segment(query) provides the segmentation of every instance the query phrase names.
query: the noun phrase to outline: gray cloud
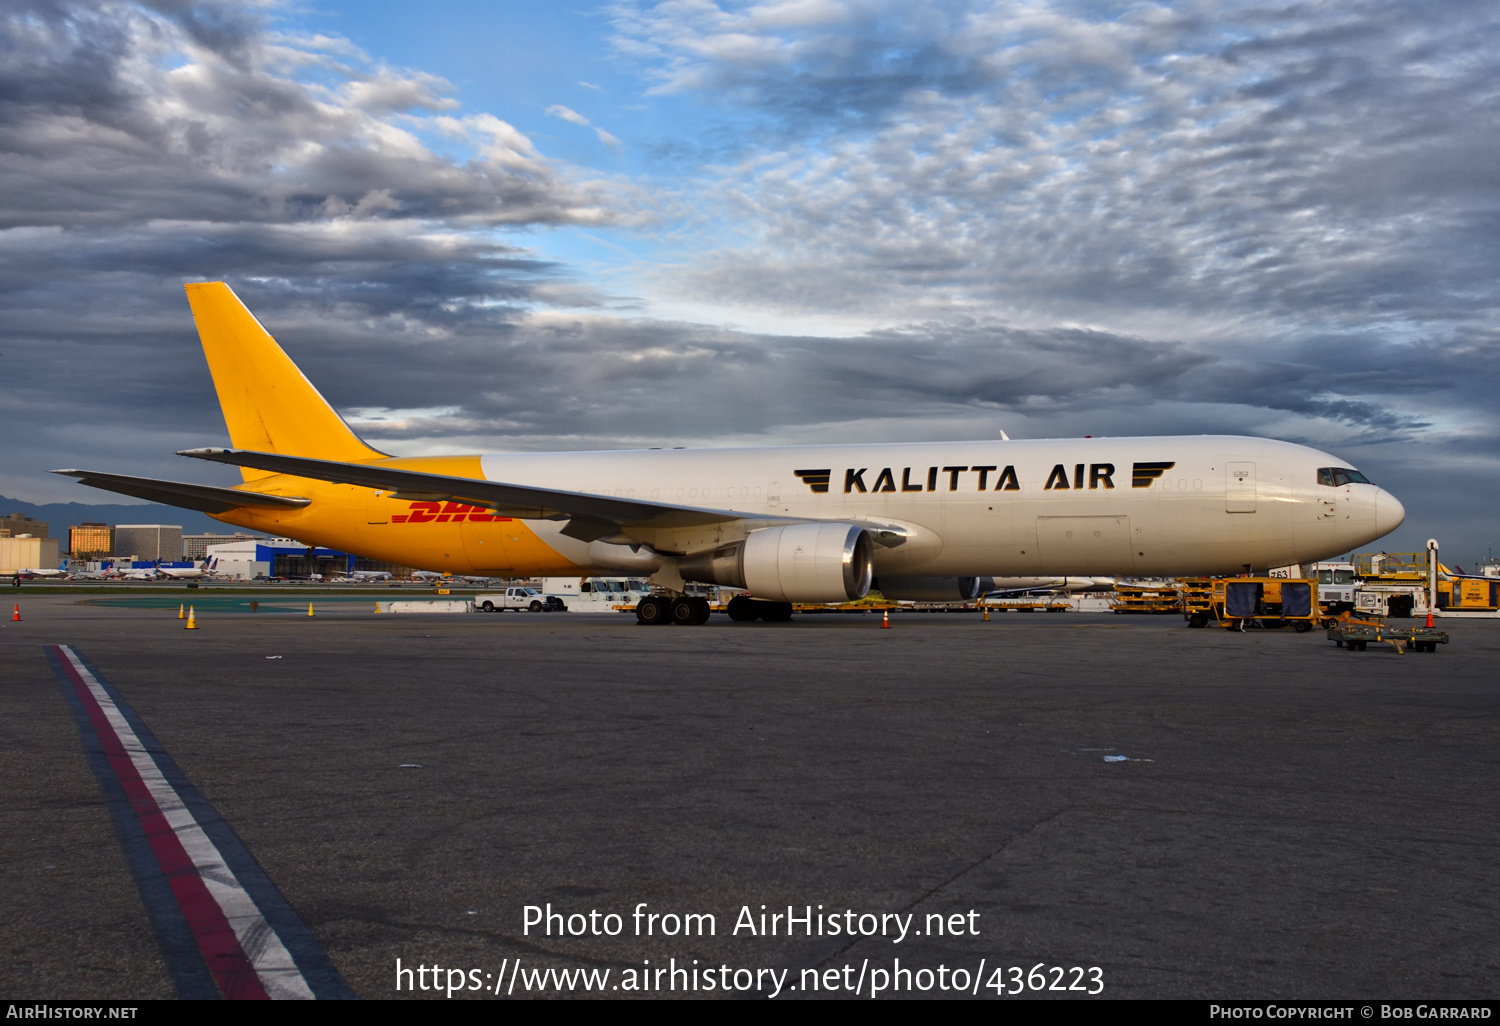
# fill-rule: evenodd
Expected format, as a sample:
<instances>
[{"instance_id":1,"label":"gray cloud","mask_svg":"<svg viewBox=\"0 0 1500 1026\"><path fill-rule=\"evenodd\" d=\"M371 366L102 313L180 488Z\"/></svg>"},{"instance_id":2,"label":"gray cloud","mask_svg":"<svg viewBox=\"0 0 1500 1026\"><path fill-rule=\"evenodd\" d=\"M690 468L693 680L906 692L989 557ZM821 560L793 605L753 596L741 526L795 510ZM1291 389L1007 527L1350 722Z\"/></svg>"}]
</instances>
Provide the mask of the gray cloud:
<instances>
[{"instance_id":1,"label":"gray cloud","mask_svg":"<svg viewBox=\"0 0 1500 1026\"><path fill-rule=\"evenodd\" d=\"M9 446L0 486L9 495L60 495L41 470L90 461L164 475L203 475L204 468L183 468L170 452L222 429L181 289L182 281L222 277L258 299L302 348L298 357L335 388L350 362L378 367L367 382L389 403L401 392L404 371L459 330L503 337L526 311L562 294L572 306L598 300L554 265L503 241L503 229L628 222L638 216L627 190L545 158L522 133L490 114L459 114L441 78L380 65L343 40L299 37L272 31L253 7L177 0L18 0L0 10L0 351L7 367L0 418ZM391 346L384 355L369 352L372 336Z\"/></svg>"},{"instance_id":2,"label":"gray cloud","mask_svg":"<svg viewBox=\"0 0 1500 1026\"><path fill-rule=\"evenodd\" d=\"M848 309L902 318L959 305L1032 323L1082 323L1143 332L1169 323L1199 333L1250 317L1279 329L1491 322L1499 189L1491 170L1500 157L1493 52L1500 16L1492 5L1460 2L1435 19L1427 6L1382 0L1318 7L1219 2L1161 6L1013 2L912 4L884 0L807 0L722 10L713 3L616 8L623 49L653 61L661 89L716 97L735 117L775 121L788 141L704 178L711 233L723 237L722 219L740 222L749 244L694 247L693 269L669 273L681 294L791 313Z\"/></svg>"},{"instance_id":3,"label":"gray cloud","mask_svg":"<svg viewBox=\"0 0 1500 1026\"><path fill-rule=\"evenodd\" d=\"M319 218L437 218L470 225L601 223L615 218L598 183L575 180L540 155L524 135L492 115L453 116L442 79L374 64L346 45L270 34L222 7L184 2L155 4L170 17L130 2L18 0L0 18L7 45L0 66L0 228L35 225L76 227L150 220L287 223ZM432 146L441 140L469 154L461 161L444 156Z\"/></svg>"}]
</instances>

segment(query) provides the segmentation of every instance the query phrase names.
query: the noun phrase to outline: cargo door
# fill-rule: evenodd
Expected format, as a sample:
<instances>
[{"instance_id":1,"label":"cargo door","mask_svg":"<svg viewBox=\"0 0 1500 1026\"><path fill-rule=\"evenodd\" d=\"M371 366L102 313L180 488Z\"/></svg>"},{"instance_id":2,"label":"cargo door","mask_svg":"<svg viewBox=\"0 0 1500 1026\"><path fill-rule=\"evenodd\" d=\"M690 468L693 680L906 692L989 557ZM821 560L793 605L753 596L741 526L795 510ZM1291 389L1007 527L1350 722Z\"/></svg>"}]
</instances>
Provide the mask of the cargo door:
<instances>
[{"instance_id":1,"label":"cargo door","mask_svg":"<svg viewBox=\"0 0 1500 1026\"><path fill-rule=\"evenodd\" d=\"M492 576L506 576L513 572L513 559L508 544L514 531L515 521L495 515L491 510L469 507L469 512L464 516L460 530L464 553L475 572Z\"/></svg>"},{"instance_id":2,"label":"cargo door","mask_svg":"<svg viewBox=\"0 0 1500 1026\"><path fill-rule=\"evenodd\" d=\"M1256 497L1255 464L1251 462L1231 462L1226 464L1226 513L1256 513Z\"/></svg>"},{"instance_id":3,"label":"cargo door","mask_svg":"<svg viewBox=\"0 0 1500 1026\"><path fill-rule=\"evenodd\" d=\"M1099 515L1095 516L1043 516L1037 518L1037 532L1042 568L1045 573L1083 576L1091 574L1118 575L1130 573L1134 568L1129 517Z\"/></svg>"}]
</instances>

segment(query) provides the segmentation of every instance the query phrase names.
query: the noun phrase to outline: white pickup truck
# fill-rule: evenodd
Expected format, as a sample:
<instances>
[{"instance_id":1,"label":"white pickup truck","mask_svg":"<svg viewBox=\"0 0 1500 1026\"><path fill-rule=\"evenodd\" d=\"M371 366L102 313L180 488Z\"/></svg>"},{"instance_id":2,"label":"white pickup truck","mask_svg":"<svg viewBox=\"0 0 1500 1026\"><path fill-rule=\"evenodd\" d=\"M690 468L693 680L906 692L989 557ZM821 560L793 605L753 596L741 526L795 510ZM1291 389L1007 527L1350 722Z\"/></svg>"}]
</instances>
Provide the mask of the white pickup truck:
<instances>
[{"instance_id":1,"label":"white pickup truck","mask_svg":"<svg viewBox=\"0 0 1500 1026\"><path fill-rule=\"evenodd\" d=\"M508 588L502 593L477 594L472 601L475 611L496 612L505 610L539 612L566 611L566 605L557 596L547 596L538 590L528 586L516 586Z\"/></svg>"}]
</instances>

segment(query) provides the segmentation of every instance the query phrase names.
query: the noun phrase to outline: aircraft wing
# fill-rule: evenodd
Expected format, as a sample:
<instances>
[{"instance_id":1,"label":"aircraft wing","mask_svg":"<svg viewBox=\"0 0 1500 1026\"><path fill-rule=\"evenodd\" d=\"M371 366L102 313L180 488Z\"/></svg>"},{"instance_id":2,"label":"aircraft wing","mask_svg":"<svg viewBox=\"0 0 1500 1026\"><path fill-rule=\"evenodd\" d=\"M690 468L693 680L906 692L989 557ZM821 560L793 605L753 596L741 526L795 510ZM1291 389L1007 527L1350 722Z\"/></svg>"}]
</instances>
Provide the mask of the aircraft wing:
<instances>
[{"instance_id":1,"label":"aircraft wing","mask_svg":"<svg viewBox=\"0 0 1500 1026\"><path fill-rule=\"evenodd\" d=\"M621 527L673 528L698 526L745 520L787 520L758 514L682 506L413 471L374 464L335 462L245 450L209 448L180 451L178 455L294 476L390 491L394 498L459 501L495 510L500 515L523 519L573 520L563 533L587 541L613 534Z\"/></svg>"},{"instance_id":2,"label":"aircraft wing","mask_svg":"<svg viewBox=\"0 0 1500 1026\"><path fill-rule=\"evenodd\" d=\"M104 473L74 469L52 470L59 475L76 477L84 484L106 490L212 514L243 507L297 509L311 504L309 499L252 492L230 488Z\"/></svg>"}]
</instances>

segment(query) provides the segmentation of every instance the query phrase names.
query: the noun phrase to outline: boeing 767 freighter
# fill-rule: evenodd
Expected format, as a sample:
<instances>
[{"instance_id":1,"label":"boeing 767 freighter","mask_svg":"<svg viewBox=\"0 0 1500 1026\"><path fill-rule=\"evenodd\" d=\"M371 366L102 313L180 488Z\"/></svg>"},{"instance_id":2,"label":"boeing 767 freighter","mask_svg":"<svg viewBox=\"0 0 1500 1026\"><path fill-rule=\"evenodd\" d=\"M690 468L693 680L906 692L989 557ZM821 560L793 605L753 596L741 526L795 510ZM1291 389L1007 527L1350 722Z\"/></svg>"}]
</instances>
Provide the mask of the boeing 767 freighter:
<instances>
[{"instance_id":1,"label":"boeing 767 freighter","mask_svg":"<svg viewBox=\"0 0 1500 1026\"><path fill-rule=\"evenodd\" d=\"M196 510L238 526L432 571L490 576L649 575L659 593L642 600L636 612L643 623L702 623L709 617L707 602L685 594L686 581L748 590L728 611L733 619L786 620L794 602L838 602L863 597L876 577L886 598L966 598L986 588L986 577L1218 575L1323 560L1380 538L1402 523L1406 511L1396 498L1329 454L1304 446L1249 436L1177 436L395 457L376 450L357 437L226 284L215 282L185 285L233 447L186 450L181 455L240 466L244 484L226 488L79 470L57 470L96 487Z\"/></svg>"}]
</instances>

